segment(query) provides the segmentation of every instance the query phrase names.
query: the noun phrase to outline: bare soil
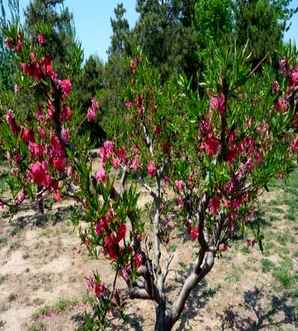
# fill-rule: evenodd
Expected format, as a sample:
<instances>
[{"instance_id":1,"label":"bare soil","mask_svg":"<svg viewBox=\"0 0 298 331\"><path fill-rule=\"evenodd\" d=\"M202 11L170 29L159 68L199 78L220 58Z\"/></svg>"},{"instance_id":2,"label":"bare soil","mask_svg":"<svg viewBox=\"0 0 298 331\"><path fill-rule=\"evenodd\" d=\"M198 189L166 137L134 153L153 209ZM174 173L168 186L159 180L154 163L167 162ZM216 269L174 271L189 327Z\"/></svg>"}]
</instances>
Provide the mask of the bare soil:
<instances>
[{"instance_id":1,"label":"bare soil","mask_svg":"<svg viewBox=\"0 0 298 331\"><path fill-rule=\"evenodd\" d=\"M63 214L59 222L49 221L46 225L38 226L26 221L30 217L34 218L34 211L27 210L19 213L13 222L9 223L5 216L5 211L2 212L0 234L0 330L20 331L39 330L61 331L74 330L78 327L82 314L88 307L85 302L86 292L85 277L96 269L106 282L113 282L110 262L102 257L96 260L89 257L85 248L81 243L77 232ZM298 273L297 215L295 222L289 222L284 214L287 210L287 205L281 205L282 212L268 229L269 239L265 239L263 255L257 246L248 248L245 243L237 242L226 252L216 260L216 265L205 281L192 293L184 313L174 330L298 330L297 319L298 312L297 305L289 294L290 289L285 287L273 276L273 272L263 270L262 262L265 257L277 266L287 260L293 266L289 273ZM116 324L113 330L143 330L148 331L154 329L154 303L138 300L129 303L128 310L130 317L127 325ZM177 248L168 281L168 286L173 297L181 287L187 270L187 266L192 260L192 250L187 248L192 244L176 241ZM280 192L265 196L264 204L269 205L271 200L278 199ZM276 238L282 234L291 234L291 238L282 245ZM268 220L274 214L268 207L265 216ZM150 199L143 193L142 206ZM66 206L53 206L58 209Z\"/></svg>"}]
</instances>

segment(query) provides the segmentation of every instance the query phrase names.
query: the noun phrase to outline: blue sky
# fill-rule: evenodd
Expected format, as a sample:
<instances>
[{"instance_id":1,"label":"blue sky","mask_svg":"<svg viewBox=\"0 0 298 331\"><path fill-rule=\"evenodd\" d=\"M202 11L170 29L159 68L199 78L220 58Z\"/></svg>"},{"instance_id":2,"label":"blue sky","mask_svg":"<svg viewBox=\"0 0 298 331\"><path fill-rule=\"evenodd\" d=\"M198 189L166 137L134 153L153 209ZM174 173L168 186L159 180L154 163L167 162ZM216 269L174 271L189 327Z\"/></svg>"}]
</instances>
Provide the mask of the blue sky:
<instances>
[{"instance_id":1,"label":"blue sky","mask_svg":"<svg viewBox=\"0 0 298 331\"><path fill-rule=\"evenodd\" d=\"M109 46L111 34L112 33L110 21L111 16L113 16L113 10L119 1L123 3L127 11L127 16L130 26L133 26L137 19L137 15L135 9L136 0L65 0L65 5L68 6L73 13L78 38L81 42L85 52L85 56L87 57L91 54L97 54L101 59L106 60L107 57L106 52ZM286 40L291 39L295 41L298 46L298 15L296 15L292 21L292 25L285 37ZM28 4L30 0L20 0L21 10L23 10ZM298 0L292 0L292 7L298 6Z\"/></svg>"}]
</instances>

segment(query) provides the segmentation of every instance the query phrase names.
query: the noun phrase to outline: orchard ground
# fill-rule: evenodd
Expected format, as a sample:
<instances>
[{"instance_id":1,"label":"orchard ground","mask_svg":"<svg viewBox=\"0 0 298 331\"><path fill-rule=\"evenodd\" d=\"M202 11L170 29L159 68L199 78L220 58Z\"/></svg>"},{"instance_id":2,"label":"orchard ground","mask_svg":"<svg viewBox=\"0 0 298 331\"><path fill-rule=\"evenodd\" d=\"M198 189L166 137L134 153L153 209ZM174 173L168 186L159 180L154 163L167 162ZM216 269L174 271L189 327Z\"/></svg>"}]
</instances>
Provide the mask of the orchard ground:
<instances>
[{"instance_id":1,"label":"orchard ground","mask_svg":"<svg viewBox=\"0 0 298 331\"><path fill-rule=\"evenodd\" d=\"M265 194L260 204L260 219L266 224L264 228L264 251L262 255L257 245L251 248L242 240L235 240L231 248L216 261L216 265L205 281L192 293L182 317L174 330L297 330L298 324L298 174L296 170L287 184L276 182L270 187L270 192ZM97 269L105 281L112 282L111 266L108 260L102 257L96 260L88 256L85 246L81 245L78 233L68 219L68 209L71 202L64 201L51 207L47 223L41 226L34 226L34 211L24 207L9 224L4 208L1 213L0 244L0 330L36 330L74 330L79 327L82 321L83 312L89 308L89 299L84 278ZM113 330L143 330L148 331L154 329L154 305L147 301L134 300L127 305L129 316L127 326L120 325L115 316ZM173 296L183 282L182 276L188 263L192 258L188 243L177 239L171 245L175 253L170 276L168 281ZM143 209L149 200L148 194L142 193L140 202Z\"/></svg>"}]
</instances>

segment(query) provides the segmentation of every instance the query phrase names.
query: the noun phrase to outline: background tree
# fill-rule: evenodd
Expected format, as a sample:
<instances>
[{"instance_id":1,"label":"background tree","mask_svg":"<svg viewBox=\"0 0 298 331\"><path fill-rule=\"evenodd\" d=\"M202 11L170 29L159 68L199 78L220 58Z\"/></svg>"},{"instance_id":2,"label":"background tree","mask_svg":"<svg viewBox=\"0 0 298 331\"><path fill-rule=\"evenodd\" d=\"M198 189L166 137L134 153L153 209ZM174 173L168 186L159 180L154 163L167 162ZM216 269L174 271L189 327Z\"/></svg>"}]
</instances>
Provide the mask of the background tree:
<instances>
[{"instance_id":1,"label":"background tree","mask_svg":"<svg viewBox=\"0 0 298 331\"><path fill-rule=\"evenodd\" d=\"M297 11L298 7L294 9L289 7L293 0L279 0L275 1L271 0L236 0L233 7L235 22L235 27L236 39L241 46L248 42L249 49L252 54L251 59L253 66L257 65L266 55L268 59L271 59L275 51L280 48L283 42L284 34L289 28L289 24L290 20Z\"/></svg>"},{"instance_id":2,"label":"background tree","mask_svg":"<svg viewBox=\"0 0 298 331\"><path fill-rule=\"evenodd\" d=\"M14 62L14 55L5 45L5 38L3 33L3 29L5 29L10 21L10 23L15 23L19 21L19 0L9 0L6 7L4 1L0 0L0 8L1 12L0 21L0 91L3 92L13 88L13 76L16 69ZM7 12L4 8L8 8L9 14Z\"/></svg>"}]
</instances>

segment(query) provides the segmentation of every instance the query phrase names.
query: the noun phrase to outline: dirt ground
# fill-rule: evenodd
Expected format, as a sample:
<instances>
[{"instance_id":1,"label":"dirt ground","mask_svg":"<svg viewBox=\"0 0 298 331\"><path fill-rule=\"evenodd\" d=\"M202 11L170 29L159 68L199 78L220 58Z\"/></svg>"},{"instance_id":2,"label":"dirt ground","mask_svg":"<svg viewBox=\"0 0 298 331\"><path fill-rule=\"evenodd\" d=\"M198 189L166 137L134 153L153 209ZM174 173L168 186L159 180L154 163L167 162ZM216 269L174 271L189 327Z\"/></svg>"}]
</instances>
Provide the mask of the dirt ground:
<instances>
[{"instance_id":1,"label":"dirt ground","mask_svg":"<svg viewBox=\"0 0 298 331\"><path fill-rule=\"evenodd\" d=\"M103 258L91 259L82 245L77 232L67 219L67 214L60 213L60 220L53 218L45 225L37 227L26 221L32 216L33 212L29 210L18 215L14 222L8 223L3 210L1 218L0 241L0 330L21 331L45 330L58 331L76 330L83 312L88 308L86 302L86 286L85 277L97 269L104 280L111 283L111 264ZM191 295L184 314L174 330L298 330L297 318L298 314L297 292L298 256L297 236L298 232L298 214L294 215L295 220L290 221L286 218L288 207L280 198L280 193L268 193L264 200L265 218L271 222L267 229L268 234L265 238L263 255L257 247L249 248L242 242L236 242L231 249L216 260L216 265L205 281ZM154 329L154 305L149 302L137 300L129 303L128 310L130 317L127 325L115 327L114 330L142 330L149 331ZM170 292L173 297L182 285L187 264L192 260L191 251L188 247L189 243L176 242L177 248L168 282ZM290 279L288 284L278 273L286 265L285 275ZM279 211L274 210L277 206L279 200Z\"/></svg>"}]
</instances>

